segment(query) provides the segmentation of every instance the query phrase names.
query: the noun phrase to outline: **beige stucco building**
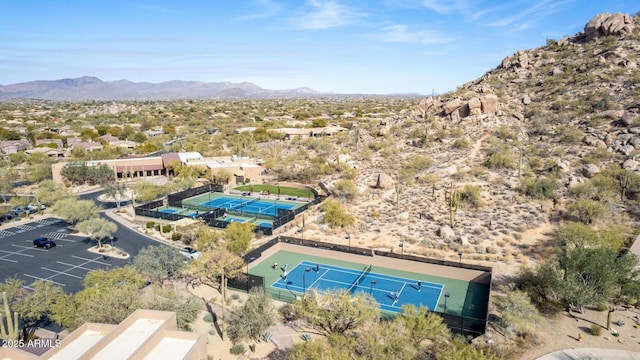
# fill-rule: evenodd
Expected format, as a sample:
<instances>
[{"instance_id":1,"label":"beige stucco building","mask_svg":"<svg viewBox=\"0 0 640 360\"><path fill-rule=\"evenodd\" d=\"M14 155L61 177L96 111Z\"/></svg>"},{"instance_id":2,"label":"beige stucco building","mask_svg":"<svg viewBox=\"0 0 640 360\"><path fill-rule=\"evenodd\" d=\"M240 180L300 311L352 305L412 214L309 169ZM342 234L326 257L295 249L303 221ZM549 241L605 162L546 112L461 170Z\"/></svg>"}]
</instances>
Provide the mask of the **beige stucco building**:
<instances>
[{"instance_id":1,"label":"beige stucco building","mask_svg":"<svg viewBox=\"0 0 640 360\"><path fill-rule=\"evenodd\" d=\"M176 313L142 309L134 312L119 324L115 325L92 323L86 323L62 340L52 339L31 342L31 346L22 348L10 347L0 347L0 359L25 360L41 359L54 360L84 359L105 360L119 359L160 360L186 359L191 360L207 360L206 340L203 334L177 330ZM41 352L46 346L47 350L43 353Z\"/></svg>"},{"instance_id":2,"label":"beige stucco building","mask_svg":"<svg viewBox=\"0 0 640 360\"><path fill-rule=\"evenodd\" d=\"M254 182L261 182L266 170L254 159L234 156L228 157L204 157L198 152L185 152L183 153L169 153L158 156L94 161L86 161L86 166L95 166L106 165L113 169L115 179L124 179L139 178L151 176L170 175L171 171L171 166L175 161L187 166L199 166L207 170L208 177L212 178L220 170L224 170L231 174L230 185L241 183L248 179ZM58 183L64 183L61 172L67 162L52 163L53 180Z\"/></svg>"}]
</instances>

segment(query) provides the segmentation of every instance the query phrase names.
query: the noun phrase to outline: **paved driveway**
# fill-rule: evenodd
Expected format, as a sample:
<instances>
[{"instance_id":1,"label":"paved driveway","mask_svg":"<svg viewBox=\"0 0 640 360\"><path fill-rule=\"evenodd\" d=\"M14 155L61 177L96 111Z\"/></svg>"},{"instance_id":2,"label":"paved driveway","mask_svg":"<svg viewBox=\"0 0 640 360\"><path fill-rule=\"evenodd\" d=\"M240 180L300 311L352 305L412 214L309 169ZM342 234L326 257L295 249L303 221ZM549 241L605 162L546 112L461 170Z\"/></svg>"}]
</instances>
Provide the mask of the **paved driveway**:
<instances>
[{"instance_id":1,"label":"paved driveway","mask_svg":"<svg viewBox=\"0 0 640 360\"><path fill-rule=\"evenodd\" d=\"M32 287L33 283L38 280L51 282L62 287L65 292L72 293L82 290L82 281L87 272L96 269L107 269L127 264L143 247L158 243L123 226L119 226L116 235L119 240L112 244L128 253L132 256L126 260L103 256L87 251L96 243L87 238L71 234L67 228L68 224L56 218L45 218L0 229L0 281L13 277L23 280L27 288ZM33 247L33 240L39 236L44 236L54 239L57 246L50 249L42 249Z\"/></svg>"}]
</instances>

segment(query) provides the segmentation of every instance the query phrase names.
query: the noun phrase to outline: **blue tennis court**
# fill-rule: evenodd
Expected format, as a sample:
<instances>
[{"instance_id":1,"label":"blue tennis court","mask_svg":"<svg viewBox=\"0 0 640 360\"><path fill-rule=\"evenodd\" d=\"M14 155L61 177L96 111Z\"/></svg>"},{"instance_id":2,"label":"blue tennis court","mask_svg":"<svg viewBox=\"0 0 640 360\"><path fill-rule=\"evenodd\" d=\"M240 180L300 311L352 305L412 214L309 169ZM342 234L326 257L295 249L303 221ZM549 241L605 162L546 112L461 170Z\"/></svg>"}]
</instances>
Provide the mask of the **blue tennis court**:
<instances>
[{"instance_id":1,"label":"blue tennis court","mask_svg":"<svg viewBox=\"0 0 640 360\"><path fill-rule=\"evenodd\" d=\"M291 268L286 269L282 268L273 270L283 273L281 277L271 285L275 288L284 289L303 294L304 290L314 289L320 292L336 288L345 289L352 293L363 292L370 294L378 303L381 310L399 313L403 305L412 304L416 306L422 305L431 310L435 310L445 285L427 282L420 279L409 279L375 273L368 267L360 271L331 265L319 264L304 261ZM287 270L285 278L283 270Z\"/></svg>"},{"instance_id":2,"label":"blue tennis court","mask_svg":"<svg viewBox=\"0 0 640 360\"><path fill-rule=\"evenodd\" d=\"M246 199L221 196L211 200L201 203L200 206L212 208L223 208L231 211L235 211L259 215L272 216L276 217L278 209L290 210L296 206L295 204L289 204L277 201L278 200L262 200L255 198L250 198Z\"/></svg>"}]
</instances>

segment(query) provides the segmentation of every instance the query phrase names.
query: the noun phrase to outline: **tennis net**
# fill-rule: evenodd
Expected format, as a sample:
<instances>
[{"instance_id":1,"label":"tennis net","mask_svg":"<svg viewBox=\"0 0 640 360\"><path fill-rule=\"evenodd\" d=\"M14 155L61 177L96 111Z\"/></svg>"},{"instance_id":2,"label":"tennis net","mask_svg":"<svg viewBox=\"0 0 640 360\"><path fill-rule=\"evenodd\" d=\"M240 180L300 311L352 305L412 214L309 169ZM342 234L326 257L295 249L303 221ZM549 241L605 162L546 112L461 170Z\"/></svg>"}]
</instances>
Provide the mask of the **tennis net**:
<instances>
[{"instance_id":1,"label":"tennis net","mask_svg":"<svg viewBox=\"0 0 640 360\"><path fill-rule=\"evenodd\" d=\"M230 205L229 208L230 210L234 210L240 208L241 208L248 204L248 202L242 202L236 205Z\"/></svg>"},{"instance_id":2,"label":"tennis net","mask_svg":"<svg viewBox=\"0 0 640 360\"><path fill-rule=\"evenodd\" d=\"M371 270L372 265L368 265L356 280L350 287L347 292L351 292L355 287L357 287L362 279L367 276L367 275Z\"/></svg>"}]
</instances>

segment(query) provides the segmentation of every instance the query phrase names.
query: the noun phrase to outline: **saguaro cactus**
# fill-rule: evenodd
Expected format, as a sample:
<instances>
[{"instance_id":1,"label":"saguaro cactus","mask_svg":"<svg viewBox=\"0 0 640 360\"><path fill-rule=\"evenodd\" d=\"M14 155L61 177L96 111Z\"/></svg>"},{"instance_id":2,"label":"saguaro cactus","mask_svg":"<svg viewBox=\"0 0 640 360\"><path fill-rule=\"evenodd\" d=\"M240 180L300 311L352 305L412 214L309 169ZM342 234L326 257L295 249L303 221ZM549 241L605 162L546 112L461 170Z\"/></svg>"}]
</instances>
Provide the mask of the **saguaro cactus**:
<instances>
[{"instance_id":1,"label":"saguaro cactus","mask_svg":"<svg viewBox=\"0 0 640 360\"><path fill-rule=\"evenodd\" d=\"M12 314L10 310L6 292L3 292L3 296L4 310L5 314L0 313L0 336L5 339L10 340L14 340L18 339L19 331L17 311ZM6 325L5 322L5 316L6 318Z\"/></svg>"},{"instance_id":2,"label":"saguaro cactus","mask_svg":"<svg viewBox=\"0 0 640 360\"><path fill-rule=\"evenodd\" d=\"M452 229L455 225L455 216L461 199L461 195L459 191L453 187L453 183L451 183L449 191L445 190L445 202L448 209L449 210L450 226Z\"/></svg>"}]
</instances>

